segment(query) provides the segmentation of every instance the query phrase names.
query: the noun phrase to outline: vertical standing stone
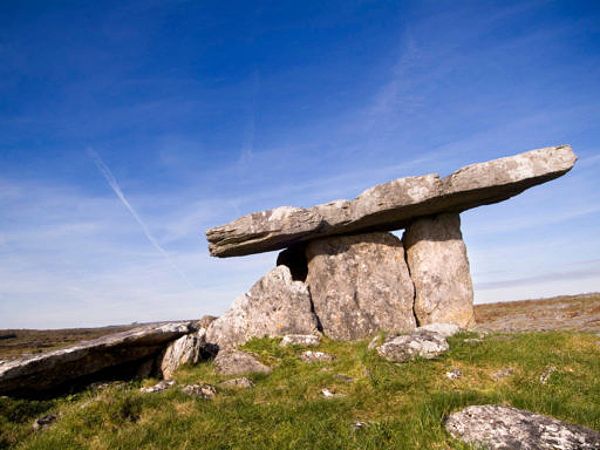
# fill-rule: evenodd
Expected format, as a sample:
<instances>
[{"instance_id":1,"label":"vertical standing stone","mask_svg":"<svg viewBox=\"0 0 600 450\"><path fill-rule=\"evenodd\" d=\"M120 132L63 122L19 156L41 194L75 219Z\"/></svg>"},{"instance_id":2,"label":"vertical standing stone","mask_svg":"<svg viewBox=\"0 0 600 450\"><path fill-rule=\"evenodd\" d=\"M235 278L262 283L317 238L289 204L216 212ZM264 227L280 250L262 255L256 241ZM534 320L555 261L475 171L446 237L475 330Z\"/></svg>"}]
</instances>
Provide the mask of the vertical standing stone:
<instances>
[{"instance_id":1,"label":"vertical standing stone","mask_svg":"<svg viewBox=\"0 0 600 450\"><path fill-rule=\"evenodd\" d=\"M333 339L348 340L364 338L381 330L396 332L412 331L416 325L413 310L414 289L406 264L402 242L395 236L389 233L376 232L373 233L333 237L312 241L307 244L306 253L308 264L308 273L306 281L310 290L315 313L318 317L324 333Z\"/></svg>"},{"instance_id":2,"label":"vertical standing stone","mask_svg":"<svg viewBox=\"0 0 600 450\"><path fill-rule=\"evenodd\" d=\"M403 242L407 255L407 259L411 277L415 287L415 315L420 325L432 323L452 323L465 328L474 324L473 301L473 289L466 249L460 228L460 218L458 213L446 213L435 216L417 219L408 226L403 237Z\"/></svg>"},{"instance_id":3,"label":"vertical standing stone","mask_svg":"<svg viewBox=\"0 0 600 450\"><path fill-rule=\"evenodd\" d=\"M206 337L208 343L218 345L221 349L240 345L255 337L269 337L282 336L288 334L310 334L318 329L318 323L313 311L309 291L303 282L293 280L289 268L284 265L280 265L273 269L252 286L249 292L237 298L231 308L208 326Z\"/></svg>"}]
</instances>

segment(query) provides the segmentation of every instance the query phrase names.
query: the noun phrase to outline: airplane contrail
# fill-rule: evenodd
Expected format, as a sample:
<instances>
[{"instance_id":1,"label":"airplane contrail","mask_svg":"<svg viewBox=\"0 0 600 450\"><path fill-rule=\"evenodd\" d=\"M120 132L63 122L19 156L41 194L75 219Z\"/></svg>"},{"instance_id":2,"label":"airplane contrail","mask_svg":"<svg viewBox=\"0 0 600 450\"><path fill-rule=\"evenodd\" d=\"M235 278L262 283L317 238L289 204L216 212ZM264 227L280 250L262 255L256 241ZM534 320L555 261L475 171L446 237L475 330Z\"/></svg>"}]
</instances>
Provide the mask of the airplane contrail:
<instances>
[{"instance_id":1,"label":"airplane contrail","mask_svg":"<svg viewBox=\"0 0 600 450\"><path fill-rule=\"evenodd\" d=\"M149 230L147 226L130 203L122 191L116 179L108 167L101 158L98 153L91 149L87 150L88 155L93 161L102 175L106 180L110 187L121 202L137 222L148 240L163 256L174 270L182 277L189 286L193 288L193 285L185 274L175 263L168 253L159 243Z\"/></svg>"}]
</instances>

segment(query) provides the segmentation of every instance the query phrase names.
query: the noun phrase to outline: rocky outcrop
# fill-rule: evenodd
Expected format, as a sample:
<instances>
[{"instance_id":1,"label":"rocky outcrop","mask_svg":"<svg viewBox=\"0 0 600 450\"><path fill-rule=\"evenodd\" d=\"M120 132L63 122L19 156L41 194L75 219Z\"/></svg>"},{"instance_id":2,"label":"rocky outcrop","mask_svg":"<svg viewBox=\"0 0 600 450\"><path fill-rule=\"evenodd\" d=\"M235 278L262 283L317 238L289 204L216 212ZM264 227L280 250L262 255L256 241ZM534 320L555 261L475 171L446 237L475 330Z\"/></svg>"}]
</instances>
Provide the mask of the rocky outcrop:
<instances>
[{"instance_id":1,"label":"rocky outcrop","mask_svg":"<svg viewBox=\"0 0 600 450\"><path fill-rule=\"evenodd\" d=\"M271 373L271 368L263 364L253 355L242 351L227 349L229 350L220 351L214 361L215 366L218 372L227 375L241 375L247 373Z\"/></svg>"},{"instance_id":2,"label":"rocky outcrop","mask_svg":"<svg viewBox=\"0 0 600 450\"><path fill-rule=\"evenodd\" d=\"M417 219L408 226L403 236L409 271L415 287L415 314L419 324L425 324L445 322L467 327L474 325L473 296L473 289L466 249L460 228L460 217L455 212L432 217Z\"/></svg>"},{"instance_id":3,"label":"rocky outcrop","mask_svg":"<svg viewBox=\"0 0 600 450\"><path fill-rule=\"evenodd\" d=\"M568 424L553 418L514 408L490 405L471 406L450 415L445 422L445 428L455 438L479 448L491 449L554 450L591 450L600 448L600 433L580 426Z\"/></svg>"},{"instance_id":4,"label":"rocky outcrop","mask_svg":"<svg viewBox=\"0 0 600 450\"><path fill-rule=\"evenodd\" d=\"M382 345L376 348L379 355L388 361L402 363L418 358L429 359L435 358L449 350L449 344L444 336L434 332L419 331L411 334L392 337L386 339Z\"/></svg>"},{"instance_id":5,"label":"rocky outcrop","mask_svg":"<svg viewBox=\"0 0 600 450\"><path fill-rule=\"evenodd\" d=\"M306 281L311 293L315 313L318 317L324 334L334 339L349 340L365 338L380 330L395 332L406 332L414 329L416 325L413 313L413 303L414 291L405 260L403 247L401 241L391 233L371 233L362 235L340 236L310 242L305 249L308 262L308 275Z\"/></svg>"},{"instance_id":6,"label":"rocky outcrop","mask_svg":"<svg viewBox=\"0 0 600 450\"><path fill-rule=\"evenodd\" d=\"M244 294L236 300L230 310L209 325L206 338L209 343L216 344L221 348L235 347L246 342L254 337L274 337L289 334L310 334L317 330L318 326L316 317L313 313L309 292L305 284L299 281L293 281L289 268L283 265L273 269L253 286L248 293Z\"/></svg>"},{"instance_id":7,"label":"rocky outcrop","mask_svg":"<svg viewBox=\"0 0 600 450\"><path fill-rule=\"evenodd\" d=\"M109 376L118 372L135 373L139 367L151 359L153 360L162 352L169 342L193 331L191 321L158 325L150 325L84 342L67 348L5 362L0 365L0 394L28 395L72 385L87 377L98 376Z\"/></svg>"},{"instance_id":8,"label":"rocky outcrop","mask_svg":"<svg viewBox=\"0 0 600 450\"><path fill-rule=\"evenodd\" d=\"M211 255L220 257L237 256L280 249L302 242L333 235L375 231L390 231L404 228L416 218L448 212L460 212L478 206L499 202L514 196L531 187L561 176L573 167L576 157L569 145L534 150L513 156L467 166L444 178L434 174L399 179L370 188L353 200L342 200L309 208L282 207L267 211L250 214L225 225L209 229L206 233Z\"/></svg>"},{"instance_id":9,"label":"rocky outcrop","mask_svg":"<svg viewBox=\"0 0 600 450\"><path fill-rule=\"evenodd\" d=\"M202 328L196 332L183 336L169 344L162 357L160 365L161 372L164 379L170 380L174 372L180 367L187 364L194 365L205 359L214 356L211 346L206 341L206 330Z\"/></svg>"}]
</instances>

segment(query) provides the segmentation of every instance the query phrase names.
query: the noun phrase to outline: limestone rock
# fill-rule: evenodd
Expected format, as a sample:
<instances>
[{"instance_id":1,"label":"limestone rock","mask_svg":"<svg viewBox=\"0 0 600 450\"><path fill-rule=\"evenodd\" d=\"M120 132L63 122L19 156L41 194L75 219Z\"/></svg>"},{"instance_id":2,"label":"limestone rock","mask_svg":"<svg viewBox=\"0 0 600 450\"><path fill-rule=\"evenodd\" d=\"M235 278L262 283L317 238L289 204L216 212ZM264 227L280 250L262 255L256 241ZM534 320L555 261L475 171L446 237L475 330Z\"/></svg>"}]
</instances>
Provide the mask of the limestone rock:
<instances>
[{"instance_id":1,"label":"limestone rock","mask_svg":"<svg viewBox=\"0 0 600 450\"><path fill-rule=\"evenodd\" d=\"M306 248L308 263L308 274L306 282L309 286L315 313L319 319L324 334L334 339L343 340L353 340L368 337L381 330L396 332L412 331L416 325L413 312L414 288L406 265L402 243L398 238L389 233L370 233L364 234L328 238L310 242Z\"/></svg>"},{"instance_id":2,"label":"limestone rock","mask_svg":"<svg viewBox=\"0 0 600 450\"><path fill-rule=\"evenodd\" d=\"M505 367L507 368L503 368L496 371L491 374L491 378L495 381L499 381L503 379L507 378L513 375L514 373L514 369L510 367Z\"/></svg>"},{"instance_id":3,"label":"limestone rock","mask_svg":"<svg viewBox=\"0 0 600 450\"><path fill-rule=\"evenodd\" d=\"M478 448L493 449L550 450L596 450L600 448L600 433L580 426L568 424L553 418L510 407L485 405L481 406L471 406L450 415L445 422L445 428L452 436Z\"/></svg>"},{"instance_id":4,"label":"limestone rock","mask_svg":"<svg viewBox=\"0 0 600 450\"><path fill-rule=\"evenodd\" d=\"M310 294L305 284L299 281L293 281L289 269L282 265L273 269L253 286L249 292L236 299L230 310L209 325L206 338L209 343L216 344L221 348L235 347L244 343L254 337L274 337L289 334L310 334L317 330L318 324L312 309Z\"/></svg>"},{"instance_id":5,"label":"limestone rock","mask_svg":"<svg viewBox=\"0 0 600 450\"><path fill-rule=\"evenodd\" d=\"M140 388L140 392L145 393L155 393L164 391L172 387L176 384L176 382L172 380L163 380L152 386Z\"/></svg>"},{"instance_id":6,"label":"limestone rock","mask_svg":"<svg viewBox=\"0 0 600 450\"><path fill-rule=\"evenodd\" d=\"M425 333L421 332L393 337L387 340L380 346L377 349L378 354L387 360L393 362L406 362L415 358L432 359L448 351L449 347L448 343L444 337L436 333Z\"/></svg>"},{"instance_id":7,"label":"limestone rock","mask_svg":"<svg viewBox=\"0 0 600 450\"><path fill-rule=\"evenodd\" d=\"M164 379L171 379L174 372L180 367L185 364L194 365L203 360L213 355L206 341L206 330L202 328L196 332L181 337L170 344L165 351L160 364L160 368Z\"/></svg>"},{"instance_id":8,"label":"limestone rock","mask_svg":"<svg viewBox=\"0 0 600 450\"><path fill-rule=\"evenodd\" d=\"M444 179L435 174L414 177L402 178L370 188L353 200L340 200L308 208L282 207L267 211L249 214L228 224L210 229L206 232L211 255L220 257L237 256L280 249L301 242L332 235L377 231L389 231L404 228L417 217L432 215L448 212L460 212L478 206L499 202L514 196L531 187L559 177L569 171L575 163L576 157L569 145L563 145L534 150L508 157L463 167Z\"/></svg>"},{"instance_id":9,"label":"limestone rock","mask_svg":"<svg viewBox=\"0 0 600 450\"><path fill-rule=\"evenodd\" d=\"M318 346L320 343L320 337L317 335L311 334L309 335L285 335L281 341L279 346L285 347L293 345L302 346Z\"/></svg>"},{"instance_id":10,"label":"limestone rock","mask_svg":"<svg viewBox=\"0 0 600 450\"><path fill-rule=\"evenodd\" d=\"M403 236L403 243L406 250L408 265L415 290L415 302L414 309L417 320L421 325L438 322L449 323L465 328L474 325L473 296L473 289L465 245L462 239L459 214L449 213L432 217L417 219L409 225Z\"/></svg>"},{"instance_id":11,"label":"limestone rock","mask_svg":"<svg viewBox=\"0 0 600 450\"><path fill-rule=\"evenodd\" d=\"M205 384L191 384L183 387L182 392L186 394L191 396L209 400L216 396L217 392L215 387L209 384L203 383Z\"/></svg>"},{"instance_id":12,"label":"limestone rock","mask_svg":"<svg viewBox=\"0 0 600 450\"><path fill-rule=\"evenodd\" d=\"M244 389L248 389L254 387L254 382L246 377L239 377L241 378L236 378L224 381L219 384L219 386L225 388Z\"/></svg>"},{"instance_id":13,"label":"limestone rock","mask_svg":"<svg viewBox=\"0 0 600 450\"><path fill-rule=\"evenodd\" d=\"M139 366L149 359L155 359L170 342L194 330L190 322L178 322L159 325L147 325L123 332L104 336L94 340L82 342L69 347L33 356L24 357L5 362L0 367L0 394L24 395L29 396L44 391L60 389L94 376L101 372L106 375L106 371L116 370L124 370L135 373Z\"/></svg>"},{"instance_id":14,"label":"limestone rock","mask_svg":"<svg viewBox=\"0 0 600 450\"><path fill-rule=\"evenodd\" d=\"M248 353L236 350L223 350L225 351L220 351L214 361L216 368L218 372L227 375L238 375L248 373L271 373L271 368L263 364L252 355Z\"/></svg>"},{"instance_id":15,"label":"limestone rock","mask_svg":"<svg viewBox=\"0 0 600 450\"><path fill-rule=\"evenodd\" d=\"M451 380L455 380L461 378L462 376L462 372L460 369L456 368L446 372L446 377Z\"/></svg>"},{"instance_id":16,"label":"limestone rock","mask_svg":"<svg viewBox=\"0 0 600 450\"><path fill-rule=\"evenodd\" d=\"M308 363L317 362L329 362L334 360L336 358L332 355L327 353L316 351L309 351L311 350L303 352L300 356L300 359L305 362L310 362Z\"/></svg>"}]
</instances>

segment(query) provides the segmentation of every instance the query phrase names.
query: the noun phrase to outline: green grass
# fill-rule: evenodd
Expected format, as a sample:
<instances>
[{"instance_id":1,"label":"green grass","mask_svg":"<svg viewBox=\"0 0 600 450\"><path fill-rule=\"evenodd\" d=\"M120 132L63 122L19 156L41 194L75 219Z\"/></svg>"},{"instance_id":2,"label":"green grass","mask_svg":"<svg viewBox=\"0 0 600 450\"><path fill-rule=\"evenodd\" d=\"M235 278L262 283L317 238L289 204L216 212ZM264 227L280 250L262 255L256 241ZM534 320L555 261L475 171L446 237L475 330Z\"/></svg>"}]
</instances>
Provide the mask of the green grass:
<instances>
[{"instance_id":1,"label":"green grass","mask_svg":"<svg viewBox=\"0 0 600 450\"><path fill-rule=\"evenodd\" d=\"M319 349L337 355L332 363L305 364L298 359L301 348L281 349L277 340L260 339L245 346L275 368L270 375L253 375L256 387L246 390L220 390L214 400L192 399L176 389L156 394L139 393L140 382L133 382L99 391L89 390L76 395L43 402L0 398L0 447L44 449L90 448L97 449L372 449L432 449L465 448L445 434L441 421L449 412L471 404L495 403L515 406L600 430L600 347L595 335L563 332L490 335L481 343L464 343L462 335L451 338L451 351L438 360L396 364L388 363L366 349L367 342L343 343L324 340ZM176 377L179 384L200 382L217 383L228 378L215 373L211 362L180 370ZM30 425L35 418L48 413L59 414L58 421L46 430L33 432ZM490 373L505 367L513 367L513 375L496 383ZM550 364L559 368L544 386L539 381L539 376ZM345 395L334 399L322 399L320 390L326 387ZM463 373L461 380L447 380L444 372L459 367ZM368 427L356 430L352 427L354 421L368 422ZM355 380L350 383L336 378L336 374L348 375Z\"/></svg>"}]
</instances>

